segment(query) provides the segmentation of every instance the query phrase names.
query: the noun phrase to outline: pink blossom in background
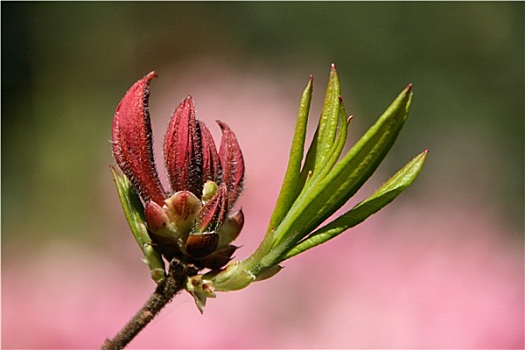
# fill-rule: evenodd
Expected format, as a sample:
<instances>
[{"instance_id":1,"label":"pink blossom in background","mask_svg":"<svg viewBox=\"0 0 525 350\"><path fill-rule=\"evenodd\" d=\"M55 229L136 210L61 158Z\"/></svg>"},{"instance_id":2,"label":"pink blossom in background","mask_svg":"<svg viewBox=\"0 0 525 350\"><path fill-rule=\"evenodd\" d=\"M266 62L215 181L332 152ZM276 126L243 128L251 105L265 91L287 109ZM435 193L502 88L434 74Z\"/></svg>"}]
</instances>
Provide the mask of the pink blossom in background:
<instances>
[{"instance_id":1,"label":"pink blossom in background","mask_svg":"<svg viewBox=\"0 0 525 350\"><path fill-rule=\"evenodd\" d=\"M208 302L204 315L200 315L188 293L182 293L130 344L130 348L459 348L523 348L523 247L514 240L490 207L471 204L454 207L445 191L427 191L424 197L410 194L409 188L397 201L358 227L323 245L285 262L282 272L269 280L252 284L245 290L219 294ZM109 218L108 241L85 246L72 240L51 242L21 256L10 253L27 247L13 247L3 255L3 315L2 348L98 348L106 337L112 337L147 299L154 288L147 268L140 260L141 254L126 225L107 165L102 163L99 182L107 194L99 203ZM158 67L159 78L152 83L151 111L157 156L161 154L161 134L174 107L190 93L194 98L198 117L208 124L216 139L220 130L212 125L215 119L226 121L235 131L244 154L247 169L245 190L237 203L242 206L246 219L244 229L235 244L243 246L235 253L239 259L251 254L262 238L277 196L286 164L300 95L308 76L300 72L291 79L276 78L266 74L257 75L214 62L199 62L174 70ZM326 77L316 76L314 95L319 102L324 95ZM346 101L347 109L359 117L358 111L352 111L352 101ZM378 173L380 183L390 174ZM433 177L430 172L423 170L421 177ZM112 115L107 115L109 136ZM319 109L314 102L312 120ZM418 178L413 187L424 185ZM351 88L342 86L343 95ZM82 235L92 234L87 227Z\"/></svg>"}]
</instances>

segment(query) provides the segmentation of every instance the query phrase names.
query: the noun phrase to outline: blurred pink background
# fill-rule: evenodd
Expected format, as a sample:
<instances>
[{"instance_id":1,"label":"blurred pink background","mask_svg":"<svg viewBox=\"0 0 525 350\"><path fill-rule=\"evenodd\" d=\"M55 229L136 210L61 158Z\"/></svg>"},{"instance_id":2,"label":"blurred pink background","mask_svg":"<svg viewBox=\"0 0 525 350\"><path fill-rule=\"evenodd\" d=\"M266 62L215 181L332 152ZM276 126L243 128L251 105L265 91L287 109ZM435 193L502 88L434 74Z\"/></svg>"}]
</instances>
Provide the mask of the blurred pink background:
<instances>
[{"instance_id":1,"label":"blurred pink background","mask_svg":"<svg viewBox=\"0 0 525 350\"><path fill-rule=\"evenodd\" d=\"M285 268L271 280L255 283L240 291L220 294L209 301L203 316L199 313L189 295L182 293L130 344L130 348L503 348L523 348L523 244L498 212L471 193L464 193L461 188L442 187L444 179L436 177L432 163L442 150L431 148L428 164L414 184L392 204L362 224L331 241L284 263ZM94 176L98 198L90 204L101 208L104 232L93 232L88 225L76 227L74 235L99 237L99 241L51 240L35 245L12 242L3 255L2 286L2 348L98 348L106 337L112 337L146 300L155 287L123 217L109 169L103 164ZM171 111L189 93L195 100L198 118L206 122L218 142L220 133L214 119L226 121L237 135L245 157L247 170L246 187L239 201L246 215L246 225L236 243L241 246L236 255L242 259L252 253L261 239L277 196L287 160L300 94L311 72L292 68L287 75L273 75L260 68L238 67L224 60L209 59L158 69L159 78L153 81L150 103L159 168L162 164L159 148ZM352 92L356 88L343 83L342 90L348 113L355 115L349 138L350 145L378 117L358 108L360 101L353 101ZM314 100L309 120L313 129L320 110L328 72L328 63L315 76ZM392 174L380 167L370 184L361 191L353 203L370 193ZM400 81L399 89L390 92L379 104L386 107L408 82ZM109 142L106 147L107 165L111 163ZM140 75L121 88L122 95ZM413 111L406 127L419 116ZM409 158L394 165L399 169ZM345 67L339 66L340 75L345 75ZM413 156L423 150L414 147ZM415 102L418 97L418 88L415 84ZM106 124L110 135L110 115Z\"/></svg>"}]
</instances>

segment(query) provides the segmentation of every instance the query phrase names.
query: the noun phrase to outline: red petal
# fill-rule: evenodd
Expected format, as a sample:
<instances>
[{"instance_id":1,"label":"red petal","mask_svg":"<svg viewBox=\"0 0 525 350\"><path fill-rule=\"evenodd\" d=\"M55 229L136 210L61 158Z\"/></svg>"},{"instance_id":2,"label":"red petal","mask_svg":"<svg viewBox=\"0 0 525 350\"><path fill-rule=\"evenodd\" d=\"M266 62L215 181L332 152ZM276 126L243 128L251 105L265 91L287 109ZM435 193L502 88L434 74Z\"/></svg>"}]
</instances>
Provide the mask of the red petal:
<instances>
[{"instance_id":1,"label":"red petal","mask_svg":"<svg viewBox=\"0 0 525 350\"><path fill-rule=\"evenodd\" d=\"M158 75L153 71L134 84L127 92L117 107L113 121L112 133L113 139L113 154L116 161L123 172L128 177L139 194L146 202L152 200L161 206L165 197L165 192L160 182L154 163L152 135L148 103L151 80Z\"/></svg>"},{"instance_id":2,"label":"red petal","mask_svg":"<svg viewBox=\"0 0 525 350\"><path fill-rule=\"evenodd\" d=\"M244 177L244 171L245 171L242 153L235 135L231 130L228 125L220 121L217 121L222 130L222 138L219 153L219 157L222 169L222 178L221 182L226 184L228 192L228 206L232 206L242 191L242 184Z\"/></svg>"},{"instance_id":3,"label":"red petal","mask_svg":"<svg viewBox=\"0 0 525 350\"><path fill-rule=\"evenodd\" d=\"M181 102L173 114L165 137L164 146L164 154L167 172L173 191L189 190L200 198L202 189L202 175L201 160L202 156L200 134L196 122L194 105L191 97L188 97Z\"/></svg>"}]
</instances>

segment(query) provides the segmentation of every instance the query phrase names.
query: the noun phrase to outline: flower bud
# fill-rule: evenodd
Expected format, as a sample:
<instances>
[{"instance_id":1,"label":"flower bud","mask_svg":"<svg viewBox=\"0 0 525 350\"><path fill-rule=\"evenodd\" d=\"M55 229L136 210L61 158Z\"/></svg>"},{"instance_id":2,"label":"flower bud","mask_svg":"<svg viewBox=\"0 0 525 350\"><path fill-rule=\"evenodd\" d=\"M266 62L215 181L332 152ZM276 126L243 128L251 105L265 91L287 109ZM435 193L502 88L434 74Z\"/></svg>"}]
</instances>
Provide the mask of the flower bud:
<instances>
[{"instance_id":1,"label":"flower bud","mask_svg":"<svg viewBox=\"0 0 525 350\"><path fill-rule=\"evenodd\" d=\"M242 228L244 219L241 211L229 216L229 211L240 194L244 177L244 161L236 137L227 124L217 121L223 133L219 153L210 132L204 123L196 119L195 107L191 95L183 100L173 112L164 140L163 151L166 170L172 193L167 193L161 185L154 162L152 135L148 104L150 83L157 73L151 72L133 85L124 96L117 108L113 123L113 153L117 163L141 198L145 217L146 234L151 238L153 248L169 261L176 256L203 268L219 269L229 261L236 247L230 244L238 235Z\"/></svg>"}]
</instances>

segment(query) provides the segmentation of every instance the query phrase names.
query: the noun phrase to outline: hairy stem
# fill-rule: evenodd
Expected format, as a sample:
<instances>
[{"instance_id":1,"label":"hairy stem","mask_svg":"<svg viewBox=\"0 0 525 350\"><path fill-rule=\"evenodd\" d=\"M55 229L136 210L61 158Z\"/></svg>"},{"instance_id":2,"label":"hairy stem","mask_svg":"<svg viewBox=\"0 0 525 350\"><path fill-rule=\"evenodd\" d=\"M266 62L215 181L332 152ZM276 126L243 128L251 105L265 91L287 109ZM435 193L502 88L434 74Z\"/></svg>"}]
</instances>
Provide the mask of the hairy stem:
<instances>
[{"instance_id":1,"label":"hairy stem","mask_svg":"<svg viewBox=\"0 0 525 350\"><path fill-rule=\"evenodd\" d=\"M161 309L169 303L177 293L183 289L186 278L197 273L197 269L192 265L188 265L174 258L170 263L168 276L163 282L159 283L154 292L146 303L136 314L119 332L113 339L106 339L100 350L113 350L122 349L133 340L136 335L159 313Z\"/></svg>"}]
</instances>

